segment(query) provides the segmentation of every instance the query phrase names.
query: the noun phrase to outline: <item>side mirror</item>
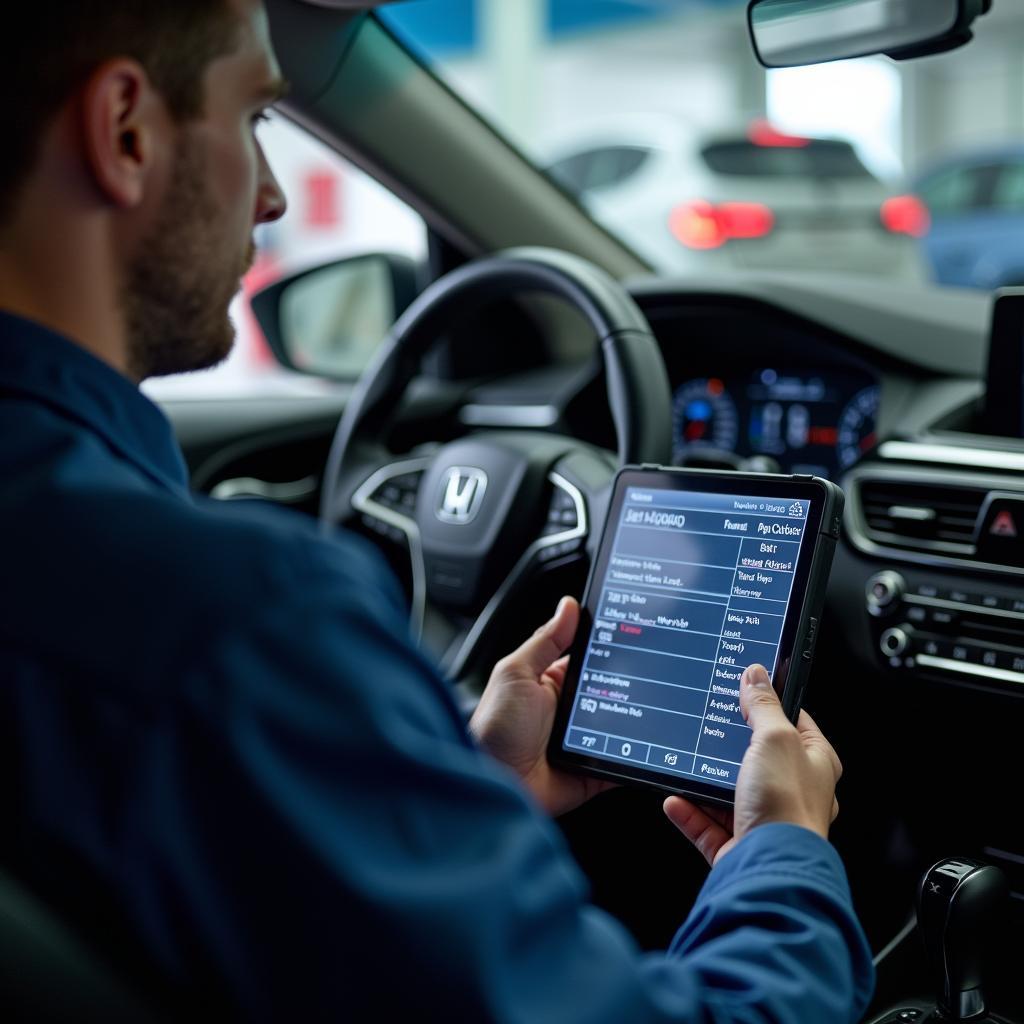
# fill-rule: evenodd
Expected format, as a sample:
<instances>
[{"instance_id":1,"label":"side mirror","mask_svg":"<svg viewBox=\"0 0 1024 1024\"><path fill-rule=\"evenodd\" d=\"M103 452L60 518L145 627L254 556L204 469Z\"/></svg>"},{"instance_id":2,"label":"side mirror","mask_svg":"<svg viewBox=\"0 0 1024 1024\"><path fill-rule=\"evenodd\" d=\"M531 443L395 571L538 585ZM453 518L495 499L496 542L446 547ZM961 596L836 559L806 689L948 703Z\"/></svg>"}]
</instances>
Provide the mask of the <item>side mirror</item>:
<instances>
[{"instance_id":1,"label":"side mirror","mask_svg":"<svg viewBox=\"0 0 1024 1024\"><path fill-rule=\"evenodd\" d=\"M256 294L251 301L252 310L274 356L285 367L304 373L336 379L351 379L358 376L399 315L407 308L419 291L420 265L408 258L385 254L372 254L343 259L286 277Z\"/></svg>"},{"instance_id":2,"label":"side mirror","mask_svg":"<svg viewBox=\"0 0 1024 1024\"><path fill-rule=\"evenodd\" d=\"M941 52L965 44L972 36L970 26L974 19L990 9L992 0L752 0L748 9L748 23L757 59L767 68L793 67L877 54L903 59Z\"/></svg>"}]
</instances>

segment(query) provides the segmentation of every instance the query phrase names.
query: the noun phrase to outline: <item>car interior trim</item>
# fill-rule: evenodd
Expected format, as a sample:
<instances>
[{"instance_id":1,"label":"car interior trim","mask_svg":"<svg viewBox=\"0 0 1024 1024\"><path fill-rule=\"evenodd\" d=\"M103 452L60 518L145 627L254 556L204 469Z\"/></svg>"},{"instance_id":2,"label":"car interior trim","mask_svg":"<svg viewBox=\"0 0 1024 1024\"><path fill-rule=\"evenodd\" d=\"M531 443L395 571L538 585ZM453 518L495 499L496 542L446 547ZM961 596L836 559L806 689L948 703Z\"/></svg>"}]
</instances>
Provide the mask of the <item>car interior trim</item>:
<instances>
[{"instance_id":1,"label":"car interior trim","mask_svg":"<svg viewBox=\"0 0 1024 1024\"><path fill-rule=\"evenodd\" d=\"M1020 480L1004 477L992 477L971 473L944 472L940 474L908 466L856 466L841 481L847 497L844 521L846 537L854 548L862 554L920 564L932 568L946 567L966 571L981 571L1024 577L1024 568L974 559L974 546L937 541L914 541L915 548L904 547L900 542L902 538L876 533L868 525L862 505L859 484L863 482L910 482L939 487L958 486L993 492L1008 492L1012 495L1024 494L1024 485ZM955 461L961 449L943 446L946 457L944 461ZM906 444L906 448L927 448L931 446Z\"/></svg>"},{"instance_id":2,"label":"car interior trim","mask_svg":"<svg viewBox=\"0 0 1024 1024\"><path fill-rule=\"evenodd\" d=\"M308 500L315 495L319 487L319 479L314 476L308 476L299 480L284 482L272 482L252 477L240 477L223 480L216 484L210 492L210 497L217 500L262 499L281 504L297 504Z\"/></svg>"},{"instance_id":3,"label":"car interior trim","mask_svg":"<svg viewBox=\"0 0 1024 1024\"><path fill-rule=\"evenodd\" d=\"M926 654L919 654L916 658L917 664L923 667L981 677L987 680L995 679L1016 684L1024 684L1024 673L1018 673L994 667L968 663Z\"/></svg>"},{"instance_id":4,"label":"car interior trim","mask_svg":"<svg viewBox=\"0 0 1024 1024\"><path fill-rule=\"evenodd\" d=\"M955 465L967 465L991 469L1018 472L1024 471L1024 452L1005 451L944 444L897 441L885 441L877 451L882 459Z\"/></svg>"},{"instance_id":5,"label":"car interior trim","mask_svg":"<svg viewBox=\"0 0 1024 1024\"><path fill-rule=\"evenodd\" d=\"M554 183L538 173L521 151L492 127L429 68L415 58L374 15L362 16L353 24L353 12L291 3L287 0L267 0L275 38L288 36L292 27L308 29L309 20L325 40L333 38L332 17L338 31L351 29L352 38L326 86L310 93L297 89L279 104L280 109L418 210L434 229L472 255L524 244L538 244L569 251L588 258L618 279L651 271L649 263L590 217L578 203ZM304 52L297 47L279 55L284 74L291 81L306 81ZM419 159L411 164L406 155L410 140L418 140Z\"/></svg>"},{"instance_id":6,"label":"car interior trim","mask_svg":"<svg viewBox=\"0 0 1024 1024\"><path fill-rule=\"evenodd\" d=\"M918 605L972 613L982 611L985 616L994 616L1019 621L1024 621L1024 613L984 606L980 610L976 605L946 599L925 597L914 594L905 594L901 599L905 604Z\"/></svg>"},{"instance_id":7,"label":"car interior trim","mask_svg":"<svg viewBox=\"0 0 1024 1024\"><path fill-rule=\"evenodd\" d=\"M549 428L556 424L560 416L559 409L553 405L499 405L467 404L460 409L459 419L462 424L475 427L506 428Z\"/></svg>"}]
</instances>

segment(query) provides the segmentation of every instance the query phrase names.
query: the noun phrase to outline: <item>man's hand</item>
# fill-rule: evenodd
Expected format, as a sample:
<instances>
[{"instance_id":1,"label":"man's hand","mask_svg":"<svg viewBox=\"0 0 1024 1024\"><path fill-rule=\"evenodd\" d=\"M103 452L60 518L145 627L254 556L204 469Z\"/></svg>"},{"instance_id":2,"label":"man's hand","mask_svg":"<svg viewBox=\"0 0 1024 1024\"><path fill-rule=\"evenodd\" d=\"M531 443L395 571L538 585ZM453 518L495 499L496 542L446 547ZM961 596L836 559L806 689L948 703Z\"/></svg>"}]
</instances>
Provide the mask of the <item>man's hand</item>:
<instances>
[{"instance_id":1,"label":"man's hand","mask_svg":"<svg viewBox=\"0 0 1024 1024\"><path fill-rule=\"evenodd\" d=\"M513 769L551 815L566 813L613 784L592 778L559 772L549 765L546 751L569 658L561 656L571 643L579 623L579 605L572 597L565 597L560 602L553 618L515 651L497 663L469 726L480 747Z\"/></svg>"},{"instance_id":2,"label":"man's hand","mask_svg":"<svg viewBox=\"0 0 1024 1024\"><path fill-rule=\"evenodd\" d=\"M734 811L700 807L682 797L669 797L663 806L668 817L712 865L754 827L771 822L797 824L827 838L829 826L839 812L834 790L843 770L835 751L806 712L802 712L795 727L787 719L764 667L752 664L742 675L740 689L741 710L753 733L738 776Z\"/></svg>"}]
</instances>

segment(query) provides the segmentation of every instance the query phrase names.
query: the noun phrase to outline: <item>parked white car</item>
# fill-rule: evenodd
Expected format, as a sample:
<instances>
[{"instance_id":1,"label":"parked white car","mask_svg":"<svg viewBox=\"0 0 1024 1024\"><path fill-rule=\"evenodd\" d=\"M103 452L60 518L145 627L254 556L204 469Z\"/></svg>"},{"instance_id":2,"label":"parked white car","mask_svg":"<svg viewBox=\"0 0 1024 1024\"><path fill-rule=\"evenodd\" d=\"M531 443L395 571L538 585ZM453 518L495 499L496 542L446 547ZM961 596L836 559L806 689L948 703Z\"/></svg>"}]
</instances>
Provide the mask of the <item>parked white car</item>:
<instances>
[{"instance_id":1,"label":"parked white car","mask_svg":"<svg viewBox=\"0 0 1024 1024\"><path fill-rule=\"evenodd\" d=\"M698 131L668 119L640 117L582 131L549 150L548 171L598 218L664 272L721 268L795 269L853 271L905 280L922 280L926 273L919 240L928 230L928 209L915 196L899 194L869 172L848 140L798 137L777 131L764 121L717 132Z\"/></svg>"}]
</instances>

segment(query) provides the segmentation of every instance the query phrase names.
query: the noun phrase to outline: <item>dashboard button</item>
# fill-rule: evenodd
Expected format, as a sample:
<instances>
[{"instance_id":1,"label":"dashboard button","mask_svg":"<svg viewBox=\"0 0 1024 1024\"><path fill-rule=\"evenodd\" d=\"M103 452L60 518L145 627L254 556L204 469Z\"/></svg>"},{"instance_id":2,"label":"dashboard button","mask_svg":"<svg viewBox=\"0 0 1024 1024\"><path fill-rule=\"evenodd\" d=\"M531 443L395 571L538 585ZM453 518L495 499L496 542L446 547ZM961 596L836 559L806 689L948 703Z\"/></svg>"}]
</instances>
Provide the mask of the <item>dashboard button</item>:
<instances>
[{"instance_id":1,"label":"dashboard button","mask_svg":"<svg viewBox=\"0 0 1024 1024\"><path fill-rule=\"evenodd\" d=\"M896 627L884 631L879 640L879 646L882 653L887 657L897 657L905 651L909 642L909 637L903 629Z\"/></svg>"},{"instance_id":2,"label":"dashboard button","mask_svg":"<svg viewBox=\"0 0 1024 1024\"><path fill-rule=\"evenodd\" d=\"M982 647L978 647L975 652L977 663L985 667L994 668L998 667L999 654L997 651L991 650Z\"/></svg>"},{"instance_id":3,"label":"dashboard button","mask_svg":"<svg viewBox=\"0 0 1024 1024\"><path fill-rule=\"evenodd\" d=\"M866 596L868 611L874 615L882 615L895 605L903 595L905 586L903 578L897 573L887 571L876 574L869 579L866 585Z\"/></svg>"},{"instance_id":4,"label":"dashboard button","mask_svg":"<svg viewBox=\"0 0 1024 1024\"><path fill-rule=\"evenodd\" d=\"M933 584L919 584L916 588L915 592L918 596L926 598L935 599L939 597L940 595L938 587Z\"/></svg>"},{"instance_id":5,"label":"dashboard button","mask_svg":"<svg viewBox=\"0 0 1024 1024\"><path fill-rule=\"evenodd\" d=\"M992 497L984 509L976 535L977 553L979 560L1003 565L1024 566L1024 500L1000 496Z\"/></svg>"}]
</instances>

